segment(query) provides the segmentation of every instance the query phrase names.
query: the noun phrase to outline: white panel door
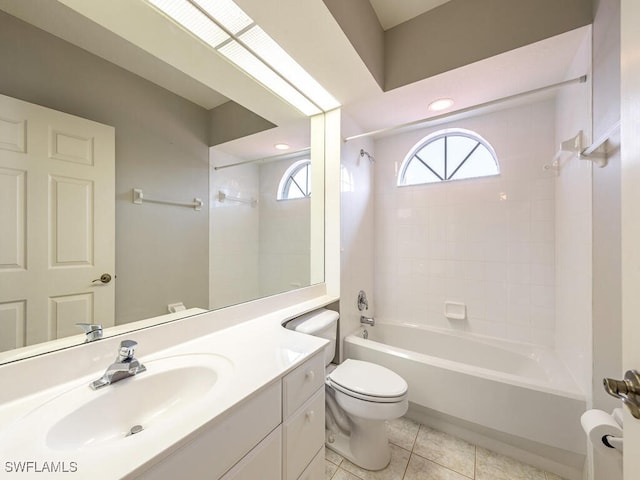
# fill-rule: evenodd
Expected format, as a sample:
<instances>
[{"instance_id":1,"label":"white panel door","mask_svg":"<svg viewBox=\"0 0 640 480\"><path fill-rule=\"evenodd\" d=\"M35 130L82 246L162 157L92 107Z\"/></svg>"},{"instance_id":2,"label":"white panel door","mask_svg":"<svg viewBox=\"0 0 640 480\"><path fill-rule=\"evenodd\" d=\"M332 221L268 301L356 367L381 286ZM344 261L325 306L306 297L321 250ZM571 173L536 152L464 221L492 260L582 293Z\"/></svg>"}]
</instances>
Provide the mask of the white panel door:
<instances>
[{"instance_id":1,"label":"white panel door","mask_svg":"<svg viewBox=\"0 0 640 480\"><path fill-rule=\"evenodd\" d=\"M114 283L92 282L105 273L114 276L115 260L115 132L115 128L1 95L0 96L0 351L81 333L75 326L77 322L100 323L106 326L114 325Z\"/></svg>"},{"instance_id":2,"label":"white panel door","mask_svg":"<svg viewBox=\"0 0 640 480\"><path fill-rule=\"evenodd\" d=\"M637 25L640 20L640 2L636 0L622 0L621 7L621 63L622 67L621 84L621 119L622 197L622 266L623 368L622 377L625 371L633 369L640 370L640 55L640 30ZM635 480L640 479L640 420L632 417L627 408L624 408L624 480Z\"/></svg>"}]
</instances>

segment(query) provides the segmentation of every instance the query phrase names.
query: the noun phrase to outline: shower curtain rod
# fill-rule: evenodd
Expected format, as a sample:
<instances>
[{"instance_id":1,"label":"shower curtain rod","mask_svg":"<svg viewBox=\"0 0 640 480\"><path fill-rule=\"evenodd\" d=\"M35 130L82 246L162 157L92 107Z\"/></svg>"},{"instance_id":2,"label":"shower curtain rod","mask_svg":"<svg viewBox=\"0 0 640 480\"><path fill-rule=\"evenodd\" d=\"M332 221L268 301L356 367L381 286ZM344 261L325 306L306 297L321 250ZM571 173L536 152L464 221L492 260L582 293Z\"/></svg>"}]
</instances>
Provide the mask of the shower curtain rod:
<instances>
[{"instance_id":1,"label":"shower curtain rod","mask_svg":"<svg viewBox=\"0 0 640 480\"><path fill-rule=\"evenodd\" d=\"M248 160L243 161L225 165L211 167L215 170L218 170L232 167L247 164L259 162L265 162L273 160L284 159L290 158L302 153L310 151L309 147L289 152L278 154L271 156Z\"/></svg>"},{"instance_id":2,"label":"shower curtain rod","mask_svg":"<svg viewBox=\"0 0 640 480\"><path fill-rule=\"evenodd\" d=\"M562 87L576 83L585 83L587 80L587 75L583 75L579 77L523 92L493 100L480 104L454 111L394 126L371 131L356 135L344 138L344 142L375 135L403 129L414 126L424 125L453 116L467 113L472 111L517 99L527 96Z\"/></svg>"}]
</instances>

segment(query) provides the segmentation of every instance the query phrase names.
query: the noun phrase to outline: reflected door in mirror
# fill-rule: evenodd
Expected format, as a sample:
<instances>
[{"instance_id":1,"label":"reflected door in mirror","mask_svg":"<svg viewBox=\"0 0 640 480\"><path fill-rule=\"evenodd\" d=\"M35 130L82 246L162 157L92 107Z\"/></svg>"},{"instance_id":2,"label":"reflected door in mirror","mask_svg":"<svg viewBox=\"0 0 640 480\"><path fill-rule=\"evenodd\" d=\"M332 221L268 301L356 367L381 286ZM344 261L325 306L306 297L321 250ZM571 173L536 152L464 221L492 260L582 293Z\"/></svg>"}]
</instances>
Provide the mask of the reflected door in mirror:
<instances>
[{"instance_id":1,"label":"reflected door in mirror","mask_svg":"<svg viewBox=\"0 0 640 480\"><path fill-rule=\"evenodd\" d=\"M114 273L115 263L114 231L115 133L111 127L8 97L0 95L0 351L81 333L75 326L76 322L97 323L109 326L114 324L114 283L91 282L106 272Z\"/></svg>"}]
</instances>

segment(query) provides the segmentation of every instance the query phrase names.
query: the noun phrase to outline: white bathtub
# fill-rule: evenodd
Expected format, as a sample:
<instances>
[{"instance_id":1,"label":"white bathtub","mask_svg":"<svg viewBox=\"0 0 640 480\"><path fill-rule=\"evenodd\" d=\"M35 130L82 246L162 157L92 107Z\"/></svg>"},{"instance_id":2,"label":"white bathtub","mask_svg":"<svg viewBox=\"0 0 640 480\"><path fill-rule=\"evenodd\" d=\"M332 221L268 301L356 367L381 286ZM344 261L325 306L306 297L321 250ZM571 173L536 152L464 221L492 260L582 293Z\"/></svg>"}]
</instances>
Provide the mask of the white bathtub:
<instances>
[{"instance_id":1,"label":"white bathtub","mask_svg":"<svg viewBox=\"0 0 640 480\"><path fill-rule=\"evenodd\" d=\"M414 404L495 431L582 455L585 451L585 438L580 426L580 416L586 409L585 399L566 369L553 352L516 343L511 343L463 333L452 332L413 325L376 322L375 327L367 327L369 339L361 338L362 330L344 339L345 357L370 361L388 367L405 378L409 386L409 400Z\"/></svg>"}]
</instances>

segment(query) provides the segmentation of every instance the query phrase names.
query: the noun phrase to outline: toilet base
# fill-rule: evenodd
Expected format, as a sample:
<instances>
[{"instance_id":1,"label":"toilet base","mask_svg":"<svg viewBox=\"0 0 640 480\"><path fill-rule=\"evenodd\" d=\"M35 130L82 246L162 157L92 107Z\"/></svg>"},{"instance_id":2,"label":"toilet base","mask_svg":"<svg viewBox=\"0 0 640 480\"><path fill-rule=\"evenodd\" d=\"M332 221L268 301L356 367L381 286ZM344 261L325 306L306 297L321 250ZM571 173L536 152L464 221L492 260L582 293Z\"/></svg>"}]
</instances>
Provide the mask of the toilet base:
<instances>
[{"instance_id":1,"label":"toilet base","mask_svg":"<svg viewBox=\"0 0 640 480\"><path fill-rule=\"evenodd\" d=\"M326 446L362 469L373 471L381 470L387 467L391 459L391 451L388 440L384 421L369 421L360 419L359 423L363 421L367 423L366 428L363 429L359 428L353 429L351 435L347 435L341 431L337 433L326 431Z\"/></svg>"}]
</instances>

